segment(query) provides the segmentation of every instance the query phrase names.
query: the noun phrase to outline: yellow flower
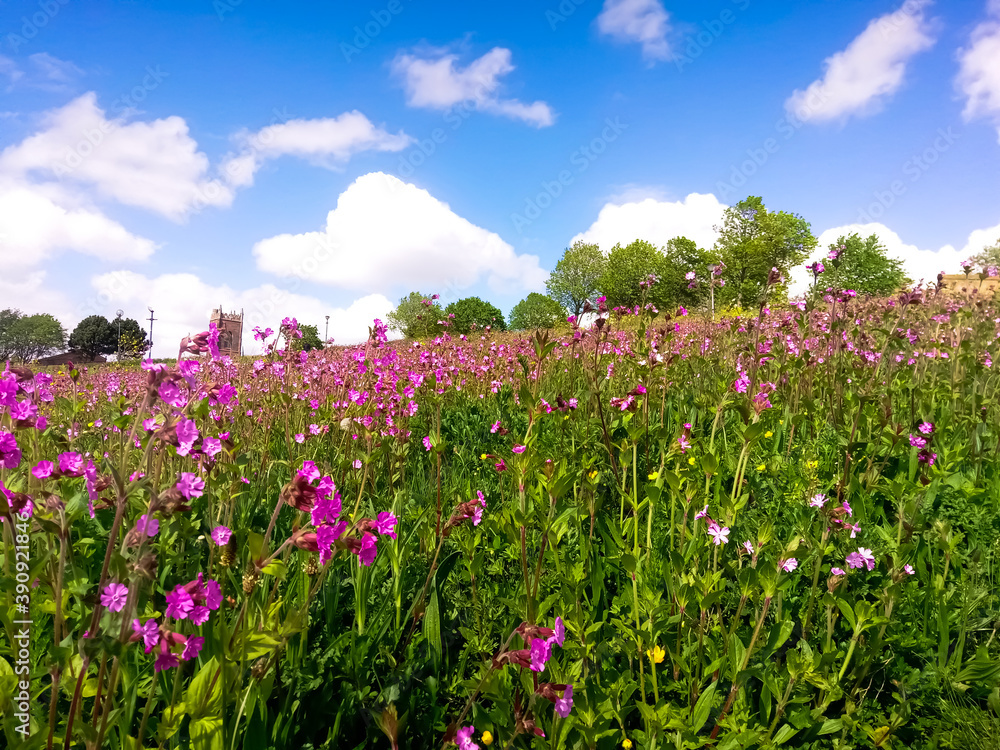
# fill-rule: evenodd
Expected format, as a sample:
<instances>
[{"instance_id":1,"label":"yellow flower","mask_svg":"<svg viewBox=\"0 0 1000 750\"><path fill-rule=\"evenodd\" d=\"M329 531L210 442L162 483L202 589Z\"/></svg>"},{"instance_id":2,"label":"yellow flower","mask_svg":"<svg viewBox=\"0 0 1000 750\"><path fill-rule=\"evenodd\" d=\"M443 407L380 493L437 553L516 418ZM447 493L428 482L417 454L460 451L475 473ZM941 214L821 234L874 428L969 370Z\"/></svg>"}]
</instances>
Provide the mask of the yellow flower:
<instances>
[{"instance_id":1,"label":"yellow flower","mask_svg":"<svg viewBox=\"0 0 1000 750\"><path fill-rule=\"evenodd\" d=\"M589 479L593 481L594 480L596 479L599 473L597 470L592 470L588 475Z\"/></svg>"},{"instance_id":2,"label":"yellow flower","mask_svg":"<svg viewBox=\"0 0 1000 750\"><path fill-rule=\"evenodd\" d=\"M818 468L818 461L813 460L815 461L808 461L807 465L809 469L814 469Z\"/></svg>"},{"instance_id":3,"label":"yellow flower","mask_svg":"<svg viewBox=\"0 0 1000 750\"><path fill-rule=\"evenodd\" d=\"M485 460L488 458L488 454L484 453L480 456L481 460Z\"/></svg>"},{"instance_id":4,"label":"yellow flower","mask_svg":"<svg viewBox=\"0 0 1000 750\"><path fill-rule=\"evenodd\" d=\"M688 460L689 465L695 465L695 459L694 457L690 457Z\"/></svg>"},{"instance_id":5,"label":"yellow flower","mask_svg":"<svg viewBox=\"0 0 1000 750\"><path fill-rule=\"evenodd\" d=\"M659 476L657 471L656 471L649 473L648 478L650 480L656 480Z\"/></svg>"},{"instance_id":6,"label":"yellow flower","mask_svg":"<svg viewBox=\"0 0 1000 750\"><path fill-rule=\"evenodd\" d=\"M759 472L763 472L766 468L765 464L761 464L757 466L757 471Z\"/></svg>"},{"instance_id":7,"label":"yellow flower","mask_svg":"<svg viewBox=\"0 0 1000 750\"><path fill-rule=\"evenodd\" d=\"M627 738L625 738L622 742L622 747L626 750L631 750L632 746L633 743Z\"/></svg>"},{"instance_id":8,"label":"yellow flower","mask_svg":"<svg viewBox=\"0 0 1000 750\"><path fill-rule=\"evenodd\" d=\"M771 431L766 431L764 437L766 438L770 438L773 436L773 432Z\"/></svg>"},{"instance_id":9,"label":"yellow flower","mask_svg":"<svg viewBox=\"0 0 1000 750\"><path fill-rule=\"evenodd\" d=\"M657 645L652 650L648 650L647 654L653 663L658 664L663 662L665 657L665 650L661 646Z\"/></svg>"},{"instance_id":10,"label":"yellow flower","mask_svg":"<svg viewBox=\"0 0 1000 750\"><path fill-rule=\"evenodd\" d=\"M481 739L484 745L488 746L492 744L493 740L493 736L490 731L485 731L482 735Z\"/></svg>"}]
</instances>

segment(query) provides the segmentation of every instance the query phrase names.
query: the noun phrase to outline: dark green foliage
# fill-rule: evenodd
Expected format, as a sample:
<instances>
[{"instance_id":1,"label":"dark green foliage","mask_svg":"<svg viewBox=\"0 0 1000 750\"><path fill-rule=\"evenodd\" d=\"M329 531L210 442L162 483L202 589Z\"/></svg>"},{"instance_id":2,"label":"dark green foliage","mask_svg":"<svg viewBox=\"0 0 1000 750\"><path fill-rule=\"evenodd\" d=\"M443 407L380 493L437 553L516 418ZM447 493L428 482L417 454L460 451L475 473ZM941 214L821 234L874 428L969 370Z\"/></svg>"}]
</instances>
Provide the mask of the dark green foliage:
<instances>
[{"instance_id":1,"label":"dark green foliage","mask_svg":"<svg viewBox=\"0 0 1000 750\"><path fill-rule=\"evenodd\" d=\"M477 297L467 297L451 303L445 308L444 312L451 324L452 330L458 333L467 334L475 330L482 330L488 327L495 331L503 331L507 329L503 314L497 307Z\"/></svg>"},{"instance_id":2,"label":"dark green foliage","mask_svg":"<svg viewBox=\"0 0 1000 750\"><path fill-rule=\"evenodd\" d=\"M415 291L400 300L396 308L388 316L388 322L391 328L409 338L426 338L437 334L442 328L440 321L444 320L445 312L431 295L426 295Z\"/></svg>"},{"instance_id":3,"label":"dark green foliage","mask_svg":"<svg viewBox=\"0 0 1000 750\"><path fill-rule=\"evenodd\" d=\"M864 239L856 233L841 237L830 245L830 250L839 252L837 259L825 261L826 271L817 278L817 290L832 288L836 290L853 290L860 294L879 296L894 294L912 281L904 273L902 260L889 258L877 235L873 234Z\"/></svg>"},{"instance_id":4,"label":"dark green foliage","mask_svg":"<svg viewBox=\"0 0 1000 750\"><path fill-rule=\"evenodd\" d=\"M566 312L562 306L550 297L538 293L532 292L512 309L509 320L510 330L551 329L565 318Z\"/></svg>"},{"instance_id":5,"label":"dark green foliage","mask_svg":"<svg viewBox=\"0 0 1000 750\"><path fill-rule=\"evenodd\" d=\"M100 355L106 355L114 353L117 349L117 328L107 319L100 315L91 315L81 321L71 333L68 344L70 349L79 350L92 359Z\"/></svg>"},{"instance_id":6,"label":"dark green foliage","mask_svg":"<svg viewBox=\"0 0 1000 750\"><path fill-rule=\"evenodd\" d=\"M7 309L0 311L0 362L10 359L25 362L29 362L65 348L66 334L60 322L50 314L22 315L18 310Z\"/></svg>"},{"instance_id":7,"label":"dark green foliage","mask_svg":"<svg viewBox=\"0 0 1000 750\"><path fill-rule=\"evenodd\" d=\"M566 249L546 283L548 294L573 315L579 317L587 300L593 301L599 294L601 279L605 272L606 260L598 245L578 241L571 247Z\"/></svg>"}]
</instances>

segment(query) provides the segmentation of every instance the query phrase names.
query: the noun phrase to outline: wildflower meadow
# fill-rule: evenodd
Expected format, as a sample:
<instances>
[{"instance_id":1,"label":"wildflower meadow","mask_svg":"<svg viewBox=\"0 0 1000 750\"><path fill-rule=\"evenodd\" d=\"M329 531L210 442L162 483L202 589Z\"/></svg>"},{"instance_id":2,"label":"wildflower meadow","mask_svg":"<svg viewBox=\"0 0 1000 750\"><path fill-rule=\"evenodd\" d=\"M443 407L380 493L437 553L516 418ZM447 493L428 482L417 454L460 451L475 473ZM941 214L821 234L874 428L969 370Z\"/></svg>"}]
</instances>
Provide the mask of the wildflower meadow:
<instances>
[{"instance_id":1,"label":"wildflower meadow","mask_svg":"<svg viewBox=\"0 0 1000 750\"><path fill-rule=\"evenodd\" d=\"M303 351L295 319L255 334L267 349L261 358L219 356L215 329L181 341L176 362L8 369L0 377L0 466L4 593L19 606L0 615L10 648L0 658L4 746L40 748L605 748L996 748L1000 694L997 575L1000 571L1000 386L993 362L1000 330L998 305L984 295L954 296L932 286L881 298L838 292L717 317L642 304L610 311L602 298L561 329L518 334L482 330L391 342L377 320L365 345Z\"/></svg>"}]
</instances>

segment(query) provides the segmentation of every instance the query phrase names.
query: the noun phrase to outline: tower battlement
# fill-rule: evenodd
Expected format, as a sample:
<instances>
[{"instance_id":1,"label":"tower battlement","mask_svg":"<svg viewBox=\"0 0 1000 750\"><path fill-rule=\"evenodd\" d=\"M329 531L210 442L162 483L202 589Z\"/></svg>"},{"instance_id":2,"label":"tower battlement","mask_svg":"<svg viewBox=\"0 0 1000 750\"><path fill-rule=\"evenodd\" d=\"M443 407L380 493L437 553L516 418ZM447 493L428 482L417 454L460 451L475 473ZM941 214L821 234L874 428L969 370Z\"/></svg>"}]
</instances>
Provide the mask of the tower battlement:
<instances>
[{"instance_id":1,"label":"tower battlement","mask_svg":"<svg viewBox=\"0 0 1000 750\"><path fill-rule=\"evenodd\" d=\"M210 322L215 324L219 331L219 350L221 355L242 356L243 315L243 311L230 313L224 312L222 305L212 310Z\"/></svg>"}]
</instances>

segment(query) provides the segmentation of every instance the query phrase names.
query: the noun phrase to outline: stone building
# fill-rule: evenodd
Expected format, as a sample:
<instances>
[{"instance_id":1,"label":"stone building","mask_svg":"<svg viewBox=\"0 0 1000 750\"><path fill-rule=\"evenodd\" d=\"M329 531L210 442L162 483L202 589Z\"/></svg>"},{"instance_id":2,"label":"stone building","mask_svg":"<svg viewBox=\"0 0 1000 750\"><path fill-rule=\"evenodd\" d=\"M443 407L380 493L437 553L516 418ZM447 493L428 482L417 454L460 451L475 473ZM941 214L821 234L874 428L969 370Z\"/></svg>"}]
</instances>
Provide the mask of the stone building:
<instances>
[{"instance_id":1,"label":"stone building","mask_svg":"<svg viewBox=\"0 0 1000 750\"><path fill-rule=\"evenodd\" d=\"M988 298L993 296L1000 285L1000 277L988 277L980 280L978 272L969 275L961 274L946 274L942 279L945 290L954 294L964 296L977 295Z\"/></svg>"},{"instance_id":2,"label":"stone building","mask_svg":"<svg viewBox=\"0 0 1000 750\"><path fill-rule=\"evenodd\" d=\"M242 309L239 313L224 313L221 307L212 311L210 322L215 324L219 331L219 345L220 355L237 357L242 355L243 315Z\"/></svg>"}]
</instances>

